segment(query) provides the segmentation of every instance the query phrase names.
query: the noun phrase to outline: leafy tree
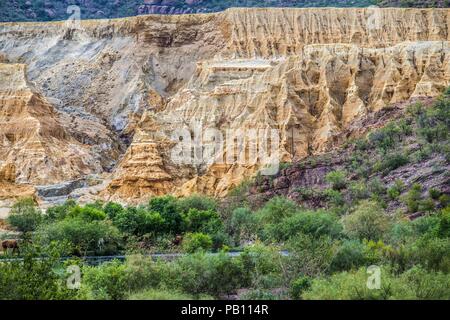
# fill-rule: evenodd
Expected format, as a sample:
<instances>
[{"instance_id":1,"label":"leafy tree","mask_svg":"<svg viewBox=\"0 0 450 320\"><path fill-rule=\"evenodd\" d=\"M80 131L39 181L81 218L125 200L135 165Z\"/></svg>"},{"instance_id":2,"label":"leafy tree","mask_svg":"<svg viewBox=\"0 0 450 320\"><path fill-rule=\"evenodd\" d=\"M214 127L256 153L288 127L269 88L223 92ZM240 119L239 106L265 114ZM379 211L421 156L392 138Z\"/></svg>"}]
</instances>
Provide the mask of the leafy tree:
<instances>
[{"instance_id":1,"label":"leafy tree","mask_svg":"<svg viewBox=\"0 0 450 320\"><path fill-rule=\"evenodd\" d=\"M125 210L121 211L117 213L114 219L114 225L118 227L119 230L129 235L142 236L146 234L151 234L154 236L159 233L165 231L165 222L160 213L152 211L149 211L144 208L129 207Z\"/></svg>"},{"instance_id":2,"label":"leafy tree","mask_svg":"<svg viewBox=\"0 0 450 320\"><path fill-rule=\"evenodd\" d=\"M112 261L96 267L90 266L85 266L83 269L83 280L82 282L83 290L89 293L88 295L93 299L100 300L121 300L125 298L128 292L128 287L126 269L125 265L117 261Z\"/></svg>"},{"instance_id":3,"label":"leafy tree","mask_svg":"<svg viewBox=\"0 0 450 320\"><path fill-rule=\"evenodd\" d=\"M222 223L218 214L214 211L210 210L206 211L202 211L194 208L191 208L187 213L185 217L187 228L190 232L194 232L213 233L219 231L222 226Z\"/></svg>"},{"instance_id":4,"label":"leafy tree","mask_svg":"<svg viewBox=\"0 0 450 320\"><path fill-rule=\"evenodd\" d=\"M88 221L78 218L66 219L46 225L42 225L38 228L34 237L34 239L43 245L48 245L54 241L70 243L72 248L72 253L77 255L98 254L112 254L117 253L119 246L120 234L118 230L108 222L104 221Z\"/></svg>"},{"instance_id":5,"label":"leafy tree","mask_svg":"<svg viewBox=\"0 0 450 320\"><path fill-rule=\"evenodd\" d=\"M22 259L16 260L0 260L0 300L63 300L76 299L80 297L77 291L68 289L66 283L69 275L60 259L65 254L67 250L66 246L62 243L52 243L45 246L40 246L36 244L27 244L21 248Z\"/></svg>"},{"instance_id":6,"label":"leafy tree","mask_svg":"<svg viewBox=\"0 0 450 320\"><path fill-rule=\"evenodd\" d=\"M185 251L189 253L193 253L199 251L207 251L211 249L213 244L213 242L210 236L206 234L200 233L190 233L185 236L184 242L183 240L183 247Z\"/></svg>"},{"instance_id":7,"label":"leafy tree","mask_svg":"<svg viewBox=\"0 0 450 320\"><path fill-rule=\"evenodd\" d=\"M178 207L177 199L171 196L166 196L162 197L156 197L151 199L148 206L149 210L160 214L164 222L164 231L168 233L175 234L181 233L183 230L183 219Z\"/></svg>"},{"instance_id":8,"label":"leafy tree","mask_svg":"<svg viewBox=\"0 0 450 320\"><path fill-rule=\"evenodd\" d=\"M282 197L274 197L266 203L266 205L256 213L261 222L264 224L276 223L285 218L294 215L298 208L296 204L292 201L286 198Z\"/></svg>"},{"instance_id":9,"label":"leafy tree","mask_svg":"<svg viewBox=\"0 0 450 320\"><path fill-rule=\"evenodd\" d=\"M285 241L299 234L307 234L315 237L328 236L335 238L341 234L342 226L339 222L337 216L331 213L324 211L300 211L292 216L284 219L275 224L270 224L265 227L265 234L270 240L281 242Z\"/></svg>"},{"instance_id":10,"label":"leafy tree","mask_svg":"<svg viewBox=\"0 0 450 320\"><path fill-rule=\"evenodd\" d=\"M29 198L19 199L12 207L11 210L10 215L7 220L10 225L14 227L18 230L22 232L30 232L35 230L39 225L42 222L43 218L41 211L37 207L33 199Z\"/></svg>"},{"instance_id":11,"label":"leafy tree","mask_svg":"<svg viewBox=\"0 0 450 320\"><path fill-rule=\"evenodd\" d=\"M372 240L378 240L382 238L385 233L390 227L390 221L385 212L377 202L369 201L363 201L349 214L343 218L344 232L348 235L353 238Z\"/></svg>"},{"instance_id":12,"label":"leafy tree","mask_svg":"<svg viewBox=\"0 0 450 320\"><path fill-rule=\"evenodd\" d=\"M290 295L292 299L296 299L297 300L301 299L303 293L310 288L311 284L311 278L304 276L302 276L292 282L290 290Z\"/></svg>"},{"instance_id":13,"label":"leafy tree","mask_svg":"<svg viewBox=\"0 0 450 320\"><path fill-rule=\"evenodd\" d=\"M366 264L365 250L366 249L364 244L357 240L346 240L339 246L334 255L331 265L331 270L336 271L342 271L356 269Z\"/></svg>"},{"instance_id":14,"label":"leafy tree","mask_svg":"<svg viewBox=\"0 0 450 320\"><path fill-rule=\"evenodd\" d=\"M125 210L122 205L112 202L108 202L104 207L103 209L109 219L114 220L117 215Z\"/></svg>"},{"instance_id":15,"label":"leafy tree","mask_svg":"<svg viewBox=\"0 0 450 320\"><path fill-rule=\"evenodd\" d=\"M191 195L191 196L183 198L179 200L178 199L177 207L179 211L179 212L186 213L191 209L196 209L200 211L216 211L217 209L217 205L216 201L212 198L200 195Z\"/></svg>"}]
</instances>

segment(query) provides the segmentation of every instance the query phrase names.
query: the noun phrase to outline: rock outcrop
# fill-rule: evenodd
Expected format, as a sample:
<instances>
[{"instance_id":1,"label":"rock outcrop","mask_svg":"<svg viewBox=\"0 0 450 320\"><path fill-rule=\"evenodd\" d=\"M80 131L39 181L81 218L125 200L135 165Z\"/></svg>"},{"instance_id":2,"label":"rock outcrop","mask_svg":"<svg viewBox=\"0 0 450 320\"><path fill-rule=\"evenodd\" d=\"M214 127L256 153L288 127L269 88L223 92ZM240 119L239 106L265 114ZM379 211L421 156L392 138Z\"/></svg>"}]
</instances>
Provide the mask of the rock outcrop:
<instances>
[{"instance_id":1,"label":"rock outcrop","mask_svg":"<svg viewBox=\"0 0 450 320\"><path fill-rule=\"evenodd\" d=\"M196 134L212 129L227 142L257 134L256 140L245 139L242 148L247 155L253 148L260 149L263 144L278 140L279 144L275 153L280 162L296 160L332 148L341 132L362 116L381 109L388 105L418 97L437 95L450 84L449 9L328 9L233 9L217 14L166 16L149 16L103 21L82 21L79 25L60 23L36 24L0 24L0 53L11 62L20 61L28 65L28 75L42 94L55 108L66 132L86 154L82 158L88 162L93 158L103 171L112 171L112 182L101 194L102 198L129 201L140 201L154 195L173 193L181 195L196 192L222 196L246 177L253 175L267 164L261 155L243 162L210 161L214 158L232 159L232 149L221 149L213 155L204 151L207 147L196 142ZM188 152L193 155L193 162L179 162L173 154L180 142L180 131L197 146ZM57 182L73 180L71 174L55 175ZM94 165L88 164L89 174L100 169ZM77 166L72 172L84 173ZM270 136L275 129L278 137Z\"/></svg>"},{"instance_id":2,"label":"rock outcrop","mask_svg":"<svg viewBox=\"0 0 450 320\"><path fill-rule=\"evenodd\" d=\"M22 64L0 64L0 176L0 180L12 183L33 184L47 184L66 179L79 177L87 174L92 171L97 171L101 169L96 161L91 158L86 147L79 143L69 135L58 118L57 114L53 108L43 96L33 89L31 84L26 80L26 67Z\"/></svg>"}]
</instances>

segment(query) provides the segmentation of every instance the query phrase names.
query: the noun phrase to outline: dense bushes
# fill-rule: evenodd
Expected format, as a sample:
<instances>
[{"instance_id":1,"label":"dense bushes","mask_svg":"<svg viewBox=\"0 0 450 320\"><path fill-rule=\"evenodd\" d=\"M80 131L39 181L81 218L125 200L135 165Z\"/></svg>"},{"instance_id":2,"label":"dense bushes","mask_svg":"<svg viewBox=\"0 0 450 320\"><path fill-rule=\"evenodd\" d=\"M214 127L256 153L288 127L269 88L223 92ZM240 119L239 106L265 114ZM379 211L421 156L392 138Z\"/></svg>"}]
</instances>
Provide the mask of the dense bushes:
<instances>
[{"instance_id":1,"label":"dense bushes","mask_svg":"<svg viewBox=\"0 0 450 320\"><path fill-rule=\"evenodd\" d=\"M381 239L390 226L390 222L381 206L377 202L369 201L365 201L360 204L351 212L343 218L344 230L349 237L371 240L377 240Z\"/></svg>"},{"instance_id":2,"label":"dense bushes","mask_svg":"<svg viewBox=\"0 0 450 320\"><path fill-rule=\"evenodd\" d=\"M44 247L29 244L21 247L21 252L23 260L0 261L0 300L44 300L73 299L81 297L78 291L69 290L66 285L67 273L64 265L59 259L66 253L66 249L63 243L56 244L51 243Z\"/></svg>"},{"instance_id":3,"label":"dense bushes","mask_svg":"<svg viewBox=\"0 0 450 320\"><path fill-rule=\"evenodd\" d=\"M425 271L418 266L402 274L400 277L394 274L387 268L381 268L381 274L380 289L369 289L367 285L368 277L365 267L357 271L338 273L328 278L318 279L314 279L309 290L302 294L302 298L306 299L321 300L360 300L413 299L448 299L450 296L450 277L444 274Z\"/></svg>"},{"instance_id":4,"label":"dense bushes","mask_svg":"<svg viewBox=\"0 0 450 320\"><path fill-rule=\"evenodd\" d=\"M264 229L266 238L276 242L283 242L299 234L308 234L312 236L317 237L328 235L334 238L339 236L342 230L342 227L338 221L338 219L334 214L323 211L316 212L314 211L299 211L294 215L281 220L279 223L269 224Z\"/></svg>"},{"instance_id":5,"label":"dense bushes","mask_svg":"<svg viewBox=\"0 0 450 320\"><path fill-rule=\"evenodd\" d=\"M33 199L29 198L25 198L18 201L12 206L10 214L8 218L8 223L14 227L18 230L22 232L30 232L35 230L41 222L43 218L41 211L37 208L36 204Z\"/></svg>"},{"instance_id":6,"label":"dense bushes","mask_svg":"<svg viewBox=\"0 0 450 320\"><path fill-rule=\"evenodd\" d=\"M54 241L63 242L69 242L72 247L72 253L76 255L96 255L113 254L117 253L120 245L120 235L117 229L108 222L102 221L87 221L80 218L68 218L51 224L41 226L36 232L35 240L44 245L47 245Z\"/></svg>"}]
</instances>

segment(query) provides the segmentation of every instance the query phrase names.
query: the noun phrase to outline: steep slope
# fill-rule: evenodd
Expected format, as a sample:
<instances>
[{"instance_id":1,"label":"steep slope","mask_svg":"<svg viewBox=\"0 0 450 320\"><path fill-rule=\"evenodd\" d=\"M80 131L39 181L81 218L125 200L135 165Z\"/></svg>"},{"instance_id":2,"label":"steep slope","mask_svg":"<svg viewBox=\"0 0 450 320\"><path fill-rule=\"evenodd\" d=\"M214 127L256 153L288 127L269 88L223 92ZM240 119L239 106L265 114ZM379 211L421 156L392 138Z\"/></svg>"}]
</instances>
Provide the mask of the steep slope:
<instances>
[{"instance_id":1,"label":"steep slope","mask_svg":"<svg viewBox=\"0 0 450 320\"><path fill-rule=\"evenodd\" d=\"M180 139L173 132L180 129L192 139L196 130L215 129L225 138L227 132L234 132L233 142L242 131L261 130L262 141L256 142L256 148L269 141L280 140L277 152L281 161L290 161L330 149L338 135L361 116L381 109L390 104L422 96L437 96L449 83L449 10L383 9L328 9L233 9L219 14L167 16L147 16L106 21L83 21L79 26L62 23L0 24L0 53L13 62L19 61L28 65L28 75L38 89L55 108L69 135L88 148L89 157L98 159L103 171L112 171L113 181L102 194L102 198L132 201L140 201L152 195L172 192L179 194L199 192L222 196L246 177L251 176L266 164L262 156L243 163L211 163L211 156L200 157L193 163L179 163L172 157ZM233 153L229 150L221 150L216 156L226 158ZM276 138L267 138L272 131L278 129ZM247 141L242 147L248 153L251 143ZM68 180L70 176L60 176L61 181Z\"/></svg>"},{"instance_id":2,"label":"steep slope","mask_svg":"<svg viewBox=\"0 0 450 320\"><path fill-rule=\"evenodd\" d=\"M203 193L222 196L246 177L252 176L263 164L261 159L247 159L244 164L226 163L227 151L216 154L222 161L210 164L210 155L205 154L188 170L184 165L181 177L179 167L173 163L168 147L174 128L185 128L193 138L199 129L204 135L211 128L219 129L223 140L230 131L238 135L257 130L278 130L280 144L278 152L280 162L289 161L327 150L332 147L336 137L355 120L368 113L377 111L391 104L422 96L437 96L450 82L448 41L408 41L403 40L446 39L448 32L440 27L427 29L427 35L420 31L423 20L409 26L410 30L401 28L384 33L365 29L362 23L357 24L361 29L344 25L342 29L336 26L339 15L330 10L312 11L289 11L280 10L268 16L264 10L238 10L228 12L231 27L227 30L228 42L222 51L211 60L198 63L196 71L187 85L171 98L163 112L156 115L147 114L148 121L142 121L140 129L146 132L145 141L140 139L141 135L135 137L134 144L152 144L150 159L157 149L162 158L157 167L163 165L167 169L155 185L152 173L145 177L149 164L135 161L129 153L119 166L119 172L109 190L114 199L131 199L136 196L166 193L168 189L180 195ZM323 13L328 24L322 24L319 33L313 33L315 23L319 23L314 17L315 12ZM394 14L402 11L386 10L384 19L394 19ZM247 137L243 147L248 154L252 137ZM353 21L359 21L358 14L365 11L355 11L356 16L348 16ZM165 188L154 190L155 186L163 182ZM140 172L132 176L123 172ZM147 158L139 152L139 158Z\"/></svg>"},{"instance_id":3,"label":"steep slope","mask_svg":"<svg viewBox=\"0 0 450 320\"><path fill-rule=\"evenodd\" d=\"M412 220L431 211L436 206L441 208L448 205L450 190L450 181L448 173L450 169L449 134L450 90L439 99L427 98L414 99L411 103L400 103L363 117L342 133L334 150L285 165L276 176L268 177L258 177L240 185L225 202L224 207L244 200L256 209L274 196L285 196L299 203L303 208L326 208L345 211L347 206L351 206L361 200L370 198L380 200L390 214L406 212ZM342 172L340 187L334 188L330 173Z\"/></svg>"},{"instance_id":4,"label":"steep slope","mask_svg":"<svg viewBox=\"0 0 450 320\"><path fill-rule=\"evenodd\" d=\"M26 78L26 66L21 64L8 64L0 63L0 137L1 141L0 150L0 170L5 181L13 183L42 184L54 183L63 179L73 179L102 169L97 162L89 156L87 148L76 141L69 135L61 123L55 111L42 95L34 90Z\"/></svg>"}]
</instances>

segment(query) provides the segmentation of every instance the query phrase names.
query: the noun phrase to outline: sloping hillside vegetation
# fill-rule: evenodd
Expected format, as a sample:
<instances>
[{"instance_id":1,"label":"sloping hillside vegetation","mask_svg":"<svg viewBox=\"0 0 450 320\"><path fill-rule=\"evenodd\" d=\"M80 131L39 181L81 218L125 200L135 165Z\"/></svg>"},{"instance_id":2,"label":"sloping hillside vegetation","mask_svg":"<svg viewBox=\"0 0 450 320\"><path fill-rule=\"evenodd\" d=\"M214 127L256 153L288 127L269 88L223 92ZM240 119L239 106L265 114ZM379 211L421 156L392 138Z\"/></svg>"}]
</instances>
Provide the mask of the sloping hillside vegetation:
<instances>
[{"instance_id":1,"label":"sloping hillside vegetation","mask_svg":"<svg viewBox=\"0 0 450 320\"><path fill-rule=\"evenodd\" d=\"M398 106L363 120L369 130L332 152L293 164L285 164L279 175L273 178L258 177L240 186L223 202L201 196L178 199L169 196L152 198L147 204L136 207L124 207L116 203L97 203L81 206L73 201L49 208L44 215L30 198L16 202L6 226L12 232L19 232L18 242L23 260L0 260L0 299L420 299L450 299L450 224L449 163L450 90L443 95L433 103L425 100L405 107ZM125 261L116 260L95 266L82 259L85 255L126 254ZM80 288L76 290L67 290L68 266L80 266L83 275ZM371 289L367 286L369 266L376 266L381 273L380 287ZM160 252L184 254L174 259L153 259L147 254ZM17 253L10 249L2 258L17 258ZM230 255L229 251L240 251L235 255ZM346 136L358 135L349 131Z\"/></svg>"}]
</instances>

